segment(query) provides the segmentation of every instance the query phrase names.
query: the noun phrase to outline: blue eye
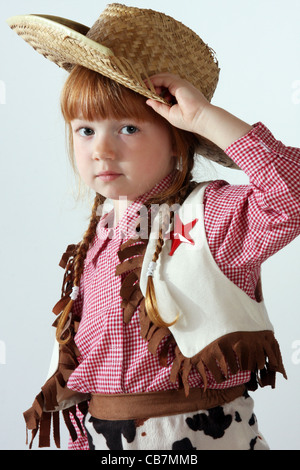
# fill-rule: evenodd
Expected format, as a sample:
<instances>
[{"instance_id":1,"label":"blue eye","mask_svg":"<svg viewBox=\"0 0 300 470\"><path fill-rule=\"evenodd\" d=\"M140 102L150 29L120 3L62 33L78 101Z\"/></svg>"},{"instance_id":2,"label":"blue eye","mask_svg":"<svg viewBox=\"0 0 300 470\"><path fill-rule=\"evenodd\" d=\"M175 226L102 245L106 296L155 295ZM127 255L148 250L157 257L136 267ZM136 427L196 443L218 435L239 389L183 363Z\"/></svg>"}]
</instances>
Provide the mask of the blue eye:
<instances>
[{"instance_id":1,"label":"blue eye","mask_svg":"<svg viewBox=\"0 0 300 470\"><path fill-rule=\"evenodd\" d=\"M138 130L138 128L132 125L126 125L128 126L124 126L121 130L121 134L122 133L126 135L131 135L137 132Z\"/></svg>"},{"instance_id":2,"label":"blue eye","mask_svg":"<svg viewBox=\"0 0 300 470\"><path fill-rule=\"evenodd\" d=\"M92 129L85 127L81 128L78 131L79 134L84 137L88 137L92 135L94 135L94 131Z\"/></svg>"}]
</instances>

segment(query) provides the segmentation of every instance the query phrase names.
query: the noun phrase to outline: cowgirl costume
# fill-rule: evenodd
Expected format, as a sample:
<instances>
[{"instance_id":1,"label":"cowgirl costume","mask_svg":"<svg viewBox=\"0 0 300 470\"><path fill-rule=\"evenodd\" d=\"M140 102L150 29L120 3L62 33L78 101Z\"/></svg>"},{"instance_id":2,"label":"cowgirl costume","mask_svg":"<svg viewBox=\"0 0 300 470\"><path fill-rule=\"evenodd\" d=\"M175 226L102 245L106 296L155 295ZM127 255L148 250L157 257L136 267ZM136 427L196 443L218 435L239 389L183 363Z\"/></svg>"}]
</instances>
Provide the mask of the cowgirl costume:
<instances>
[{"instance_id":1,"label":"cowgirl costume","mask_svg":"<svg viewBox=\"0 0 300 470\"><path fill-rule=\"evenodd\" d=\"M268 449L267 445L257 428L252 399L247 393L258 385L275 387L275 373L279 372L286 376L279 348L260 290L260 264L299 234L299 185L294 171L299 168L300 149L289 148L277 141L262 123L257 123L250 132L223 152L210 142L201 140L199 153L222 164L244 170L250 178L250 186L234 187L220 181L199 184L188 196L177 212L168 232L169 236L156 263L151 262L157 239L155 222L149 237L121 236L122 220L113 234L106 226L109 214L102 217L94 240L88 252L81 287L72 290L75 245L69 246L61 261L65 274L61 299L53 310L58 316L72 297L74 303L66 327L71 339L57 348L48 379L29 410L24 413L28 429L33 430L33 439L39 430L39 446L49 446L51 421L53 425L55 442L59 446L59 413L60 409L71 434L70 449ZM169 17L150 11L116 5L109 5L91 29L62 18L35 16L15 17L9 20L9 25L40 52L67 70L75 63L91 68L146 96L164 101L145 85L145 78L164 69L179 74L195 84L210 100L218 79L219 68L213 52L193 32ZM164 60L170 63L143 62L144 58L123 57L129 48L116 52L121 42L118 35L127 36L115 25L145 23L146 16L160 25L159 34L163 36L169 24L166 48L173 30L190 35L189 47L199 46L188 51L182 64L173 48ZM159 312L170 327L154 325L146 314L145 297L148 275L153 277ZM136 220L136 210L149 198L148 193L130 206L124 217ZM156 193L170 182L168 177L152 190ZM199 78L201 60L210 70ZM109 270L104 263L108 253L110 258ZM193 72L192 62L197 64L197 71ZM111 293L105 299L108 285Z\"/></svg>"}]
</instances>

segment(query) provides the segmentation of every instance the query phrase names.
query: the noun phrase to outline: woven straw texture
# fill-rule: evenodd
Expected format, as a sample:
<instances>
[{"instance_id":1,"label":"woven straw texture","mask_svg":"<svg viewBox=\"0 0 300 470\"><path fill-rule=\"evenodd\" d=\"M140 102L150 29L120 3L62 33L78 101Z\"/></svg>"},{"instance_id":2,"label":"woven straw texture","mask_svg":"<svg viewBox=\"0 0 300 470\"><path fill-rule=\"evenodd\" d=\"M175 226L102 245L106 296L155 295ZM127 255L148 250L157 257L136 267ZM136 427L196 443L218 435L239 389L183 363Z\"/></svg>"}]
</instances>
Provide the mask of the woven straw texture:
<instances>
[{"instance_id":1,"label":"woven straw texture","mask_svg":"<svg viewBox=\"0 0 300 470\"><path fill-rule=\"evenodd\" d=\"M69 72L75 64L88 68L104 75L146 97L165 103L163 98L157 95L150 81L148 83L149 89L144 80L157 73L168 72L176 74L186 79L201 91L210 102L217 85L219 74L219 67L213 50L205 44L199 36L186 26L167 15L148 9L142 9L116 4L109 4L91 28L64 18L42 15L29 15L13 17L7 20L9 26L38 52L51 61ZM210 142L203 141L198 150L200 154L225 166L236 167L222 150Z\"/></svg>"}]
</instances>

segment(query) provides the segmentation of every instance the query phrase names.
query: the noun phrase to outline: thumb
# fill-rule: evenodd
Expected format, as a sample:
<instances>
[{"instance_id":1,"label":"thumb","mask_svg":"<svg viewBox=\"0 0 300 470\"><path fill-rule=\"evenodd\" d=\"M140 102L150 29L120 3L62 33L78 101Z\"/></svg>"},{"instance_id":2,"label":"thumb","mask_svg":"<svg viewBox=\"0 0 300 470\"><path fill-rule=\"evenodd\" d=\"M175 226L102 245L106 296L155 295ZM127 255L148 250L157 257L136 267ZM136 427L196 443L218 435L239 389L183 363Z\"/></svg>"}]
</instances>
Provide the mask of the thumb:
<instances>
[{"instance_id":1,"label":"thumb","mask_svg":"<svg viewBox=\"0 0 300 470\"><path fill-rule=\"evenodd\" d=\"M163 118L168 119L170 110L170 107L166 104L164 104L155 100L149 99L147 101L146 99L146 104L151 107L154 111L161 115Z\"/></svg>"}]
</instances>

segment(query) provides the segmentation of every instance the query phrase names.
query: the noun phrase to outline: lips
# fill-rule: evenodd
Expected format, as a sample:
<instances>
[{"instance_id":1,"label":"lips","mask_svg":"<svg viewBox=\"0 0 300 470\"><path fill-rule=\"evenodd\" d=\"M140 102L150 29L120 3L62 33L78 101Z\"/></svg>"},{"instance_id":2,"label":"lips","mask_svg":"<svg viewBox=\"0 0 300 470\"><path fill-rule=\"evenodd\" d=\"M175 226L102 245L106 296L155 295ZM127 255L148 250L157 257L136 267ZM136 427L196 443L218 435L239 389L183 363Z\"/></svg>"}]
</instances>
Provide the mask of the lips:
<instances>
[{"instance_id":1,"label":"lips","mask_svg":"<svg viewBox=\"0 0 300 470\"><path fill-rule=\"evenodd\" d=\"M103 181L112 181L116 179L120 176L121 176L121 173L116 172L112 171L102 171L104 172L99 172L96 177Z\"/></svg>"}]
</instances>

